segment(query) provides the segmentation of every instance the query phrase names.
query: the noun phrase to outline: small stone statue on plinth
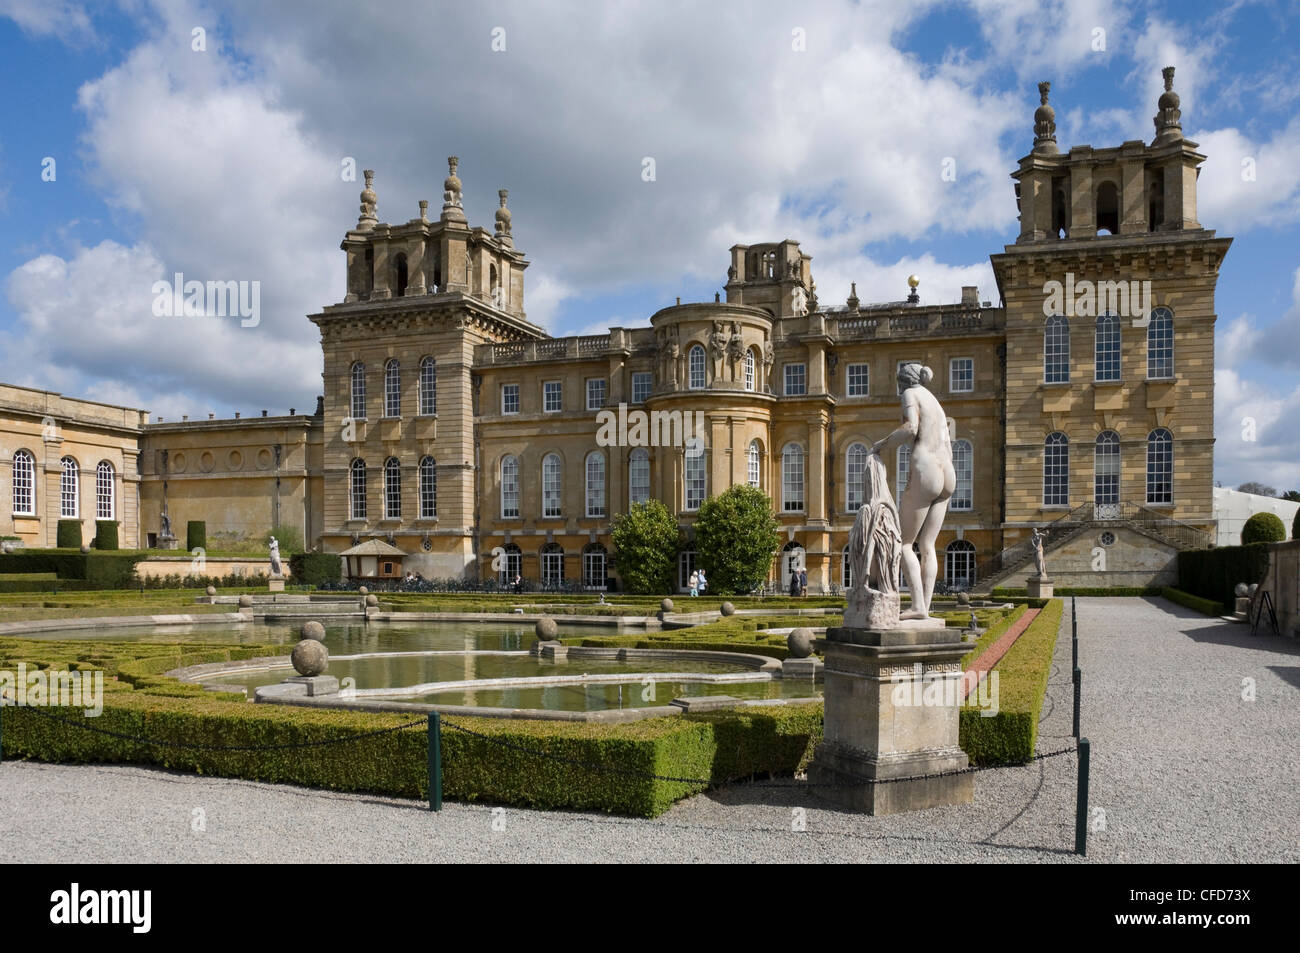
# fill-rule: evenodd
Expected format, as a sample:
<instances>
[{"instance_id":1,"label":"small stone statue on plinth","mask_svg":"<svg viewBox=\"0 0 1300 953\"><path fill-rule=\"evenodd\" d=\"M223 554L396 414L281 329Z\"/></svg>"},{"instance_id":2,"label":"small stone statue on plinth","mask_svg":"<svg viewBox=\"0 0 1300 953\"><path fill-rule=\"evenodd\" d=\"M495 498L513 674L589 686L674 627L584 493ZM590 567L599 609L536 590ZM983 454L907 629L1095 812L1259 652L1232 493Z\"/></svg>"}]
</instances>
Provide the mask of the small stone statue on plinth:
<instances>
[{"instance_id":1,"label":"small stone statue on plinth","mask_svg":"<svg viewBox=\"0 0 1300 953\"><path fill-rule=\"evenodd\" d=\"M848 596L843 626L829 628L815 646L824 652L824 737L808 770L815 795L852 810L881 815L974 801L973 774L959 772L970 764L959 744L959 709L963 700L961 658L969 649L960 630L928 615L937 569L935 545L956 482L947 419L936 398L923 385L933 377L929 369L913 362L899 369L898 378L903 407L903 425L873 447L863 474L867 503L859 509L849 544L853 587ZM911 447L911 474L899 508L893 505L879 451L898 442ZM912 608L899 613L899 575L900 561L911 590ZM912 551L913 542L921 549L920 559Z\"/></svg>"},{"instance_id":2,"label":"small stone statue on plinth","mask_svg":"<svg viewBox=\"0 0 1300 953\"><path fill-rule=\"evenodd\" d=\"M1046 572L1043 544L1046 534L1039 532L1038 528L1034 526L1030 539L1036 573L1027 579L1027 595L1032 598L1051 598L1054 591L1054 585Z\"/></svg>"},{"instance_id":3,"label":"small stone statue on plinth","mask_svg":"<svg viewBox=\"0 0 1300 953\"><path fill-rule=\"evenodd\" d=\"M269 581L269 590L273 592L284 592L285 584L279 550L278 542L275 537L271 535L269 544L271 575Z\"/></svg>"},{"instance_id":4,"label":"small stone statue on plinth","mask_svg":"<svg viewBox=\"0 0 1300 953\"><path fill-rule=\"evenodd\" d=\"M172 532L170 519L167 511L166 502L164 501L163 508L160 517L160 532L158 538L158 548L166 550L173 550L178 547L178 543L177 539Z\"/></svg>"}]
</instances>

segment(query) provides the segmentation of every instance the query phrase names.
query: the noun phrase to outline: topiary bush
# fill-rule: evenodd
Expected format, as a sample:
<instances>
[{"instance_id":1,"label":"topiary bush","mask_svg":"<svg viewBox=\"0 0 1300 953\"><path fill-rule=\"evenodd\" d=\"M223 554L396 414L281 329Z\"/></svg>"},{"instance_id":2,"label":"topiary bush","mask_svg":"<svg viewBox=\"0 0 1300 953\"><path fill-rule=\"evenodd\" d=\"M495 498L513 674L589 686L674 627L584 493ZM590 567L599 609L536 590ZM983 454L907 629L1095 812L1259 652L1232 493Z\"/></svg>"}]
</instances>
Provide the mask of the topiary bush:
<instances>
[{"instance_id":1,"label":"topiary bush","mask_svg":"<svg viewBox=\"0 0 1300 953\"><path fill-rule=\"evenodd\" d=\"M186 533L186 549L192 552L196 548L201 548L206 550L207 546L206 539L206 525L205 521L188 521Z\"/></svg>"},{"instance_id":2,"label":"topiary bush","mask_svg":"<svg viewBox=\"0 0 1300 953\"><path fill-rule=\"evenodd\" d=\"M94 548L100 550L119 550L118 525L116 521L108 520L96 520L96 535L92 543Z\"/></svg>"},{"instance_id":3,"label":"topiary bush","mask_svg":"<svg viewBox=\"0 0 1300 953\"><path fill-rule=\"evenodd\" d=\"M1300 510L1297 511L1293 519L1292 528L1292 540L1300 540Z\"/></svg>"},{"instance_id":4,"label":"topiary bush","mask_svg":"<svg viewBox=\"0 0 1300 953\"><path fill-rule=\"evenodd\" d=\"M342 571L342 559L338 554L315 553L300 553L292 553L288 558L290 573L295 584L318 586L323 583L340 581Z\"/></svg>"},{"instance_id":5,"label":"topiary bush","mask_svg":"<svg viewBox=\"0 0 1300 953\"><path fill-rule=\"evenodd\" d=\"M662 502L652 499L631 507L628 513L616 517L611 528L611 541L614 547L617 568L624 590L636 594L664 594L674 591L675 571L680 538L677 521Z\"/></svg>"},{"instance_id":6,"label":"topiary bush","mask_svg":"<svg viewBox=\"0 0 1300 953\"><path fill-rule=\"evenodd\" d=\"M81 524L79 520L71 519L59 519L57 527L56 547L62 549L78 549L82 546Z\"/></svg>"},{"instance_id":7,"label":"topiary bush","mask_svg":"<svg viewBox=\"0 0 1300 953\"><path fill-rule=\"evenodd\" d=\"M707 500L700 506L694 529L700 567L706 572L710 592L716 594L744 594L756 590L767 578L780 542L778 527L770 498L760 490L745 484L738 484Z\"/></svg>"},{"instance_id":8,"label":"topiary bush","mask_svg":"<svg viewBox=\"0 0 1300 953\"><path fill-rule=\"evenodd\" d=\"M1286 540L1286 529L1280 517L1272 513L1256 513L1247 520L1242 531L1242 545L1249 545L1255 543L1280 542Z\"/></svg>"}]
</instances>

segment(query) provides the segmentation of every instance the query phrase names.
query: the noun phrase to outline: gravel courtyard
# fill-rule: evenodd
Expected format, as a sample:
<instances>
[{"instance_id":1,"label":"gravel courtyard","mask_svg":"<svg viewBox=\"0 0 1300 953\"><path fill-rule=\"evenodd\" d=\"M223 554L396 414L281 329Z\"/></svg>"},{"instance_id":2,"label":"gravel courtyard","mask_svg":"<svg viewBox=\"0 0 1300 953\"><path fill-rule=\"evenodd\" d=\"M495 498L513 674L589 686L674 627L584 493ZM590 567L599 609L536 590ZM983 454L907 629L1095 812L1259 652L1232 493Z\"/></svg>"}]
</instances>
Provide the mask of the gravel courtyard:
<instances>
[{"instance_id":1,"label":"gravel courtyard","mask_svg":"<svg viewBox=\"0 0 1300 953\"><path fill-rule=\"evenodd\" d=\"M691 798L654 821L449 803L436 815L420 803L187 775L127 766L67 766L7 761L0 768L0 833L15 845L39 831L41 861L92 862L449 862L655 862L982 861L1005 862L1300 862L1300 765L1295 757L1300 728L1300 644L1202 616L1163 600L1080 598L1078 602L1084 684L1083 733L1092 741L1091 803L1096 813L1086 861L1073 855L1076 758L1072 753L977 775L975 805L878 818L841 813L786 785L741 785ZM1068 598L1038 740L1040 753L1071 746L1070 619ZM323 832L304 843L302 831ZM1254 700L1242 696L1253 679Z\"/></svg>"}]
</instances>

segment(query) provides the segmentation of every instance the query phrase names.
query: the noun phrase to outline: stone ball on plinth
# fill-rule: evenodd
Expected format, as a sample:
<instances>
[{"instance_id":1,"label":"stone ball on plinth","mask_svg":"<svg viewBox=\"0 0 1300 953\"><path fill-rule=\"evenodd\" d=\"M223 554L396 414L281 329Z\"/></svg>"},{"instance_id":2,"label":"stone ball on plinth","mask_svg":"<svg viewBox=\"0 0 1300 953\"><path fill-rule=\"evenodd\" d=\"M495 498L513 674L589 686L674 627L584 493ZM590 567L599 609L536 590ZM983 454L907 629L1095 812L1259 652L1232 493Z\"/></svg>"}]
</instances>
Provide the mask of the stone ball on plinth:
<instances>
[{"instance_id":1,"label":"stone ball on plinth","mask_svg":"<svg viewBox=\"0 0 1300 953\"><path fill-rule=\"evenodd\" d=\"M308 639L323 642L325 637L325 629L322 623L318 621L312 620L304 623L301 628L300 633L300 637L305 640Z\"/></svg>"},{"instance_id":2,"label":"stone ball on plinth","mask_svg":"<svg viewBox=\"0 0 1300 953\"><path fill-rule=\"evenodd\" d=\"M1248 594L1252 597L1254 596L1259 588L1259 584L1258 583L1254 584L1251 584L1248 590Z\"/></svg>"},{"instance_id":3,"label":"stone ball on plinth","mask_svg":"<svg viewBox=\"0 0 1300 953\"><path fill-rule=\"evenodd\" d=\"M216 595L217 591L215 586L208 585L205 590L207 596L212 597Z\"/></svg>"},{"instance_id":4,"label":"stone ball on plinth","mask_svg":"<svg viewBox=\"0 0 1300 953\"><path fill-rule=\"evenodd\" d=\"M367 596L370 593L367 587L363 585L358 590L358 594L363 597Z\"/></svg>"},{"instance_id":5,"label":"stone ball on plinth","mask_svg":"<svg viewBox=\"0 0 1300 953\"><path fill-rule=\"evenodd\" d=\"M250 608L253 604L252 595L246 594L239 595L238 604L240 608Z\"/></svg>"},{"instance_id":6,"label":"stone ball on plinth","mask_svg":"<svg viewBox=\"0 0 1300 953\"><path fill-rule=\"evenodd\" d=\"M556 639L558 635L558 627L554 619L548 617L544 617L536 621L535 628L535 632L538 638L543 641L551 641Z\"/></svg>"},{"instance_id":7,"label":"stone ball on plinth","mask_svg":"<svg viewBox=\"0 0 1300 953\"><path fill-rule=\"evenodd\" d=\"M670 613L674 611L674 604L672 598L665 598L661 600L661 611Z\"/></svg>"},{"instance_id":8,"label":"stone ball on plinth","mask_svg":"<svg viewBox=\"0 0 1300 953\"><path fill-rule=\"evenodd\" d=\"M12 543L5 541L0 549L1 552L2 550L4 554L12 554L14 550Z\"/></svg>"},{"instance_id":9,"label":"stone ball on plinth","mask_svg":"<svg viewBox=\"0 0 1300 953\"><path fill-rule=\"evenodd\" d=\"M313 639L304 639L295 645L291 655L291 659L294 669L301 675L310 677L323 674L328 669L328 651L322 643Z\"/></svg>"},{"instance_id":10,"label":"stone ball on plinth","mask_svg":"<svg viewBox=\"0 0 1300 953\"><path fill-rule=\"evenodd\" d=\"M365 597L365 602L368 607L377 607L379 603L377 595L373 594L367 594Z\"/></svg>"},{"instance_id":11,"label":"stone ball on plinth","mask_svg":"<svg viewBox=\"0 0 1300 953\"><path fill-rule=\"evenodd\" d=\"M730 616L734 615L736 610L734 604L729 601L724 601L720 607L720 612L722 616Z\"/></svg>"},{"instance_id":12,"label":"stone ball on plinth","mask_svg":"<svg viewBox=\"0 0 1300 953\"><path fill-rule=\"evenodd\" d=\"M959 605L966 606L970 605L971 599L969 593L965 592L959 592L956 597L956 600Z\"/></svg>"},{"instance_id":13,"label":"stone ball on plinth","mask_svg":"<svg viewBox=\"0 0 1300 953\"><path fill-rule=\"evenodd\" d=\"M1240 598L1248 596L1249 588L1244 582L1237 584L1234 591L1236 596Z\"/></svg>"},{"instance_id":14,"label":"stone ball on plinth","mask_svg":"<svg viewBox=\"0 0 1300 953\"><path fill-rule=\"evenodd\" d=\"M806 658L812 655L813 649L813 635L810 628L800 627L792 630L787 637L787 644L790 656L794 658Z\"/></svg>"}]
</instances>

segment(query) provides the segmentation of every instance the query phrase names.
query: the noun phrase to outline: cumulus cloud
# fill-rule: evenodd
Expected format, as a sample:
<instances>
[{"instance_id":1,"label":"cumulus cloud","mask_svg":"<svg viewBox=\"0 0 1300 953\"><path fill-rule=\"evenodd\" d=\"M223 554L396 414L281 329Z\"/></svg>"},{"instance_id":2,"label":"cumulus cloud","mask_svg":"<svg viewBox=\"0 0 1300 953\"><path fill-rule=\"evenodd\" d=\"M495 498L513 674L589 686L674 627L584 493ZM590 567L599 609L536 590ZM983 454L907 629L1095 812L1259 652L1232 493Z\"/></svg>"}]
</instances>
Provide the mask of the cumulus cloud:
<instances>
[{"instance_id":1,"label":"cumulus cloud","mask_svg":"<svg viewBox=\"0 0 1300 953\"><path fill-rule=\"evenodd\" d=\"M53 36L69 44L80 45L93 39L95 35L91 20L83 4L61 0L0 0L0 17L6 17L15 22L25 34L36 37Z\"/></svg>"}]
</instances>

